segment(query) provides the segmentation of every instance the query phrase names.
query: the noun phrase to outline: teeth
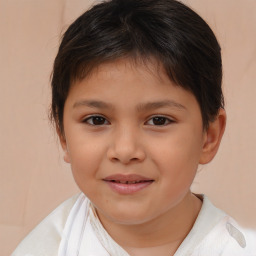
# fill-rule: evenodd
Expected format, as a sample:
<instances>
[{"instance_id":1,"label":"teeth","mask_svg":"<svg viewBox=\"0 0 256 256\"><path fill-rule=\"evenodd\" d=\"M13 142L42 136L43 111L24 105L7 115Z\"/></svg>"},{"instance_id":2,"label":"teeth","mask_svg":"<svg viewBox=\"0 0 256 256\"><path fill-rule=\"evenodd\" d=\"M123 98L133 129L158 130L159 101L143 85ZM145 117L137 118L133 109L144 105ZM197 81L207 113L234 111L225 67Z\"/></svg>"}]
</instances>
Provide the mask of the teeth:
<instances>
[{"instance_id":1,"label":"teeth","mask_svg":"<svg viewBox=\"0 0 256 256\"><path fill-rule=\"evenodd\" d=\"M140 181L115 181L115 182L123 184L134 184L142 182Z\"/></svg>"}]
</instances>

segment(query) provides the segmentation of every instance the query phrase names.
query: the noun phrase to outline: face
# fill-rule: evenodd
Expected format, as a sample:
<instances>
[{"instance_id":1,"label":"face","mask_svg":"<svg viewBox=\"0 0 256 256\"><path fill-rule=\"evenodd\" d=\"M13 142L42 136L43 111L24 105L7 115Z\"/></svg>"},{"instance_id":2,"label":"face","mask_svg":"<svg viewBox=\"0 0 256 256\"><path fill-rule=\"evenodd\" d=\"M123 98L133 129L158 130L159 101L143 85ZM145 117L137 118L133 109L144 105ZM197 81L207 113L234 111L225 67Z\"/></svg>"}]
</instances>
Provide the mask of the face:
<instances>
[{"instance_id":1,"label":"face","mask_svg":"<svg viewBox=\"0 0 256 256\"><path fill-rule=\"evenodd\" d=\"M60 139L65 152L65 160L70 163L74 178L79 187L93 203L101 216L115 222L129 224L145 223L169 212L184 200L189 191L200 161L207 136L203 130L200 108L194 96L189 92L171 82L163 70L152 62L146 66L132 63L128 60L120 60L112 63L102 64L86 79L74 83L71 88L64 107L64 128L65 138Z\"/></svg>"}]
</instances>

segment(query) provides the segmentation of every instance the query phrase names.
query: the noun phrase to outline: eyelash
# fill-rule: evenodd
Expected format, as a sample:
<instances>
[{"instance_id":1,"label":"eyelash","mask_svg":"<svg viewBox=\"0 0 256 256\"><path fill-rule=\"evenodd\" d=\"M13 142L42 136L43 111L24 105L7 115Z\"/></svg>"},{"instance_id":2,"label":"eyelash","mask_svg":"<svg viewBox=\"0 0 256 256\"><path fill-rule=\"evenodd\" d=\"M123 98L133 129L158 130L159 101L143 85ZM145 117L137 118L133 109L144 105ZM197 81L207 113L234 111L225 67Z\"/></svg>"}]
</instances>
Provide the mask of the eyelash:
<instances>
[{"instance_id":1,"label":"eyelash","mask_svg":"<svg viewBox=\"0 0 256 256\"><path fill-rule=\"evenodd\" d=\"M95 115L93 116L87 117L87 118L82 121L82 122L92 126L101 126L106 125L106 121L108 126L110 124L105 117L99 115ZM145 123L147 123L155 118L156 118L161 121L161 118L163 122L164 120L164 124L158 124L160 125L152 124L149 125L153 126L167 126L167 125L175 122L175 121L171 119L164 116L159 115L157 116L153 116ZM100 118L102 122L103 121L105 122L102 124L95 124L94 125L93 120L98 119ZM92 122L89 122L90 119Z\"/></svg>"},{"instance_id":2,"label":"eyelash","mask_svg":"<svg viewBox=\"0 0 256 256\"><path fill-rule=\"evenodd\" d=\"M151 124L153 126L166 126L170 124L176 122L172 119L168 118L164 116L158 115L160 116L154 116L150 118L147 122L150 122L148 121L155 119L153 118L160 120L158 119L162 120L160 119L164 120L164 124L157 125Z\"/></svg>"},{"instance_id":3,"label":"eyelash","mask_svg":"<svg viewBox=\"0 0 256 256\"><path fill-rule=\"evenodd\" d=\"M104 120L104 123L105 123L106 120L108 123L109 123L105 117L98 115L93 115L95 116L91 116L83 120L82 122L88 124L92 126L101 126L105 124L98 124L98 125L91 123L90 123L87 121L92 120L98 118L100 118Z\"/></svg>"}]
</instances>

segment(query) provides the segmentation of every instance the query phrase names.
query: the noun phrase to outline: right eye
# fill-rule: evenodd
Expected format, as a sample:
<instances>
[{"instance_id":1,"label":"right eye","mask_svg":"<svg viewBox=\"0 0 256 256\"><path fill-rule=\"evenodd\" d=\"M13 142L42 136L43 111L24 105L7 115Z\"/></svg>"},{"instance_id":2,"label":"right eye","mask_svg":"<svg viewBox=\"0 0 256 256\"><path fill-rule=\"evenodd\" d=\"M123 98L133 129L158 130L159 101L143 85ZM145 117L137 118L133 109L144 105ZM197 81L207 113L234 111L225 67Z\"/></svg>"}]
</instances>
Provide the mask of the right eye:
<instances>
[{"instance_id":1,"label":"right eye","mask_svg":"<svg viewBox=\"0 0 256 256\"><path fill-rule=\"evenodd\" d=\"M105 118L101 116L91 116L83 120L83 123L86 123L93 126L97 126L108 125L109 123L106 118Z\"/></svg>"}]
</instances>

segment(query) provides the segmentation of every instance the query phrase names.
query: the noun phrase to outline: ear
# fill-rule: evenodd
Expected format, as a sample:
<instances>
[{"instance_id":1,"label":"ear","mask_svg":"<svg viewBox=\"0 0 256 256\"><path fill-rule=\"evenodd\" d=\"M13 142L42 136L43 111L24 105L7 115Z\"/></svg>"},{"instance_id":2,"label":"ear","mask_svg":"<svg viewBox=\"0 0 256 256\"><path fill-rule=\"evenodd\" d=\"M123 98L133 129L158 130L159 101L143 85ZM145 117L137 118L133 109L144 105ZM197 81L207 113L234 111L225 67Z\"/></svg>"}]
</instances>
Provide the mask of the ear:
<instances>
[{"instance_id":1,"label":"ear","mask_svg":"<svg viewBox=\"0 0 256 256\"><path fill-rule=\"evenodd\" d=\"M201 164L206 164L210 162L213 159L217 152L223 135L225 130L226 122L226 113L224 109L220 108L219 112L215 120L211 122L210 123L208 128L204 135L204 142L202 151L201 156L199 162Z\"/></svg>"},{"instance_id":2,"label":"ear","mask_svg":"<svg viewBox=\"0 0 256 256\"><path fill-rule=\"evenodd\" d=\"M64 132L65 131L61 132L59 128L56 128L56 131L58 135L60 142L62 148L64 153L64 157L63 157L65 162L68 163L70 163L70 160L68 148Z\"/></svg>"}]
</instances>

